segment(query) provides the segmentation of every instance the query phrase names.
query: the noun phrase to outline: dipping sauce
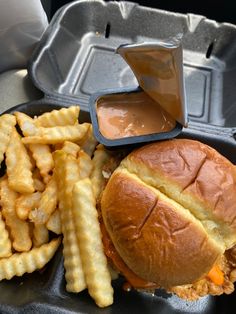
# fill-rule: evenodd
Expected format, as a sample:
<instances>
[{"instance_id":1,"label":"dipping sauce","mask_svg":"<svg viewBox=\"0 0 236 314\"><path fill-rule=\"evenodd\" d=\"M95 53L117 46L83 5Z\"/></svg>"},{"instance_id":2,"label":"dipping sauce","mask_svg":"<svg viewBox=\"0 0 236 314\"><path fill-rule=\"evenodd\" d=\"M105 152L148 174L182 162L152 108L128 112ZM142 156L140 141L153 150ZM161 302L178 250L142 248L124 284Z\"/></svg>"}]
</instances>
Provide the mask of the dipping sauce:
<instances>
[{"instance_id":1,"label":"dipping sauce","mask_svg":"<svg viewBox=\"0 0 236 314\"><path fill-rule=\"evenodd\" d=\"M130 137L171 131L176 126L176 122L164 109L148 96L145 92L141 91L142 92L125 93L113 94L100 97L97 102L97 114L99 129L103 136L109 139L119 139L125 137Z\"/></svg>"}]
</instances>

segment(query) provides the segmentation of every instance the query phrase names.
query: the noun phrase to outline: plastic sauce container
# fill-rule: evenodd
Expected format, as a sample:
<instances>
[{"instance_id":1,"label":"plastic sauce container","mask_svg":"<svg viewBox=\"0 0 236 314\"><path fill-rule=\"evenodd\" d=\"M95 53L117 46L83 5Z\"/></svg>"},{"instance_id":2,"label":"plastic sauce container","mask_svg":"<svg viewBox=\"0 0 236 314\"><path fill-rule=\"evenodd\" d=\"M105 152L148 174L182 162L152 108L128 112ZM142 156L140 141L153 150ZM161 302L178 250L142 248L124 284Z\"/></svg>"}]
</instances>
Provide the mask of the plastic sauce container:
<instances>
[{"instance_id":1,"label":"plastic sauce container","mask_svg":"<svg viewBox=\"0 0 236 314\"><path fill-rule=\"evenodd\" d=\"M187 127L187 116L183 75L182 50L179 37L171 40L154 43L147 43L132 45L122 45L117 50L127 62L133 71L140 85L138 89L129 89L125 88L117 90L108 90L99 92L91 96L90 101L90 113L95 135L99 142L103 144L107 147L121 147L127 145L133 145L176 137L181 132L183 125Z\"/></svg>"}]
</instances>

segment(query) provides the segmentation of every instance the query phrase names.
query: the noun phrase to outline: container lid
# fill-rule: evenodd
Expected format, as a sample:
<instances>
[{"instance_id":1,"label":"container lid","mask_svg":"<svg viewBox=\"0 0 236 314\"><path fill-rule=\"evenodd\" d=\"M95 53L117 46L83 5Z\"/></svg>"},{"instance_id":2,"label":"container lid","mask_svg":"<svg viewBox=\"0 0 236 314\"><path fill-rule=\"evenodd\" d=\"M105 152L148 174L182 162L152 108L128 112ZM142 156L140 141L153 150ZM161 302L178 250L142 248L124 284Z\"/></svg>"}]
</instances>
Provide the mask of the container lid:
<instances>
[{"instance_id":1,"label":"container lid","mask_svg":"<svg viewBox=\"0 0 236 314\"><path fill-rule=\"evenodd\" d=\"M161 41L122 45L118 47L117 51L124 59L128 64L136 77L141 88L176 120L181 124L186 127L188 123L186 103L185 100L185 93L183 71L183 61L181 41L181 35L177 35L176 37Z\"/></svg>"}]
</instances>

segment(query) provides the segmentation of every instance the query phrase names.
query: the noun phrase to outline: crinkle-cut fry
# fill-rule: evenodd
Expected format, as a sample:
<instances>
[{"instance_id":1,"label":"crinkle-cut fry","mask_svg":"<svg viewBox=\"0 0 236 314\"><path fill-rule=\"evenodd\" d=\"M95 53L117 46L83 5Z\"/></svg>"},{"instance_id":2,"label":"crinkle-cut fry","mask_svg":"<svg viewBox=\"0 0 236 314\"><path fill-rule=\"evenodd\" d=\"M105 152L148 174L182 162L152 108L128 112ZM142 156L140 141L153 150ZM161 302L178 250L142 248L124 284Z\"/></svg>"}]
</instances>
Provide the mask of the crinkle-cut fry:
<instances>
[{"instance_id":1,"label":"crinkle-cut fry","mask_svg":"<svg viewBox=\"0 0 236 314\"><path fill-rule=\"evenodd\" d=\"M45 187L45 185L42 181L37 178L33 178L34 186L35 191L41 192L44 191ZM50 179L51 178L47 179L50 180Z\"/></svg>"},{"instance_id":2,"label":"crinkle-cut fry","mask_svg":"<svg viewBox=\"0 0 236 314\"><path fill-rule=\"evenodd\" d=\"M111 276L108 268L106 256L105 257L102 241L102 237L96 207L96 201L93 192L91 181L88 177L79 181L74 185L72 201L73 199L73 204L72 208L76 226L78 231L77 234L81 255L82 263L85 275L85 279L88 287L88 291L99 307L105 307L111 305L113 302L113 289L111 285Z\"/></svg>"},{"instance_id":3,"label":"crinkle-cut fry","mask_svg":"<svg viewBox=\"0 0 236 314\"><path fill-rule=\"evenodd\" d=\"M6 279L9 280L15 276L21 276L25 273L31 273L34 271L43 267L48 263L55 253L60 244L61 240L59 236L59 238L51 240L51 242L47 243L38 248L34 248L28 252L20 253L16 253L11 256L7 258L0 259L0 280Z\"/></svg>"},{"instance_id":4,"label":"crinkle-cut fry","mask_svg":"<svg viewBox=\"0 0 236 314\"><path fill-rule=\"evenodd\" d=\"M81 149L85 151L91 158L95 150L97 143L98 143L93 133L93 129L92 125L90 125L88 131L86 135L83 139L83 140L78 143L81 147Z\"/></svg>"},{"instance_id":5,"label":"crinkle-cut fry","mask_svg":"<svg viewBox=\"0 0 236 314\"><path fill-rule=\"evenodd\" d=\"M33 157L31 152L28 148L27 146L26 148L27 152L30 160L30 162L32 166L32 170L33 172L36 168L36 163L34 158Z\"/></svg>"},{"instance_id":6,"label":"crinkle-cut fry","mask_svg":"<svg viewBox=\"0 0 236 314\"><path fill-rule=\"evenodd\" d=\"M3 161L6 150L9 143L12 131L16 123L16 119L13 115L7 114L2 114L4 115L0 116L0 165L2 161Z\"/></svg>"},{"instance_id":7,"label":"crinkle-cut fry","mask_svg":"<svg viewBox=\"0 0 236 314\"><path fill-rule=\"evenodd\" d=\"M43 144L31 144L30 143L29 148L32 153L32 155L40 172L40 173L44 180L45 178L46 183L48 182L49 172L53 169L54 165L54 163L49 145Z\"/></svg>"},{"instance_id":8,"label":"crinkle-cut fry","mask_svg":"<svg viewBox=\"0 0 236 314\"><path fill-rule=\"evenodd\" d=\"M59 209L56 209L52 214L46 224L46 226L48 230L53 232L58 235L62 233L62 230L61 221Z\"/></svg>"},{"instance_id":9,"label":"crinkle-cut fry","mask_svg":"<svg viewBox=\"0 0 236 314\"><path fill-rule=\"evenodd\" d=\"M64 126L67 125L74 125L78 120L80 109L81 108L77 105L78 106L71 106L68 108L63 108L59 110L54 110L50 112L45 113L39 116L36 120L36 125L44 127Z\"/></svg>"},{"instance_id":10,"label":"crinkle-cut fry","mask_svg":"<svg viewBox=\"0 0 236 314\"><path fill-rule=\"evenodd\" d=\"M65 273L66 283L66 290L70 292L79 292L85 289L86 285L80 256L79 246L77 240L75 227L73 218L72 213L71 204L71 200L72 190L74 182L78 180L78 162L72 156L68 156L65 152L61 151L57 151L53 153L55 168L55 172L58 185L59 206L59 210L61 219L62 226L63 240L63 250ZM70 163L71 159L73 161Z\"/></svg>"},{"instance_id":11,"label":"crinkle-cut fry","mask_svg":"<svg viewBox=\"0 0 236 314\"><path fill-rule=\"evenodd\" d=\"M105 181L105 179L102 173L103 167L108 160L110 159L110 155L103 147L98 145L98 148L95 150L93 160L92 158L93 166L93 170L91 174L91 180L95 197L97 200L100 195L104 187Z\"/></svg>"},{"instance_id":12,"label":"crinkle-cut fry","mask_svg":"<svg viewBox=\"0 0 236 314\"><path fill-rule=\"evenodd\" d=\"M34 186L35 190L40 192L44 191L45 187L45 183L44 183L38 168L35 168L33 171L33 175L32 175L34 183ZM50 180L50 176L48 179Z\"/></svg>"},{"instance_id":13,"label":"crinkle-cut fry","mask_svg":"<svg viewBox=\"0 0 236 314\"><path fill-rule=\"evenodd\" d=\"M79 178L82 179L90 176L91 173L93 168L93 164L91 159L90 156L83 151L81 150L79 153L78 157L79 165Z\"/></svg>"},{"instance_id":14,"label":"crinkle-cut fry","mask_svg":"<svg viewBox=\"0 0 236 314\"><path fill-rule=\"evenodd\" d=\"M37 132L36 135L32 136L25 137L21 140L25 144L32 144L36 143L47 144L53 144L60 143L66 141L70 141L75 142L83 138L85 135L88 129L89 125L88 123L82 123L84 124L80 124L64 126L48 127L50 128L39 127Z\"/></svg>"},{"instance_id":15,"label":"crinkle-cut fry","mask_svg":"<svg viewBox=\"0 0 236 314\"><path fill-rule=\"evenodd\" d=\"M80 149L79 145L78 145L74 143L69 141L65 141L63 145L62 150L76 158Z\"/></svg>"},{"instance_id":16,"label":"crinkle-cut fry","mask_svg":"<svg viewBox=\"0 0 236 314\"><path fill-rule=\"evenodd\" d=\"M41 196L41 198L37 207L31 211L28 218L36 224L45 224L48 220L51 214L55 211L57 204L58 200L57 185L56 180L54 175L48 183L46 187Z\"/></svg>"},{"instance_id":17,"label":"crinkle-cut fry","mask_svg":"<svg viewBox=\"0 0 236 314\"><path fill-rule=\"evenodd\" d=\"M44 224L35 224L33 230L33 243L34 247L39 247L44 244L49 242L49 234L48 230Z\"/></svg>"},{"instance_id":18,"label":"crinkle-cut fry","mask_svg":"<svg viewBox=\"0 0 236 314\"><path fill-rule=\"evenodd\" d=\"M11 246L11 242L9 238L9 234L7 230L4 222L2 216L1 212L0 215L0 258L7 257L11 256L12 254Z\"/></svg>"},{"instance_id":19,"label":"crinkle-cut fry","mask_svg":"<svg viewBox=\"0 0 236 314\"><path fill-rule=\"evenodd\" d=\"M41 197L42 193L38 192L35 192L31 194L24 194L17 198L15 205L15 208L17 216L21 219L24 220L28 219L29 214L34 208L38 207Z\"/></svg>"},{"instance_id":20,"label":"crinkle-cut fry","mask_svg":"<svg viewBox=\"0 0 236 314\"><path fill-rule=\"evenodd\" d=\"M31 117L24 113L20 112L16 112L13 114L15 114L18 125L19 125L22 132L24 136L30 136L34 135L37 131L37 126L35 125L35 121Z\"/></svg>"},{"instance_id":21,"label":"crinkle-cut fry","mask_svg":"<svg viewBox=\"0 0 236 314\"><path fill-rule=\"evenodd\" d=\"M13 240L12 246L15 250L19 252L26 251L30 250L32 243L30 236L30 232L28 222L19 219L16 213L15 209L15 205L18 194L9 187L7 179L5 179L0 182L1 192L0 190L1 196L2 214L5 220L6 225L10 231L10 235Z\"/></svg>"},{"instance_id":22,"label":"crinkle-cut fry","mask_svg":"<svg viewBox=\"0 0 236 314\"><path fill-rule=\"evenodd\" d=\"M28 153L21 140L20 136L17 132L15 128L14 128L11 134L11 138L6 151L6 163L7 169L6 171L8 176L9 184L10 188L11 188L17 192L24 193L34 193L34 184L32 176L32 167Z\"/></svg>"}]
</instances>

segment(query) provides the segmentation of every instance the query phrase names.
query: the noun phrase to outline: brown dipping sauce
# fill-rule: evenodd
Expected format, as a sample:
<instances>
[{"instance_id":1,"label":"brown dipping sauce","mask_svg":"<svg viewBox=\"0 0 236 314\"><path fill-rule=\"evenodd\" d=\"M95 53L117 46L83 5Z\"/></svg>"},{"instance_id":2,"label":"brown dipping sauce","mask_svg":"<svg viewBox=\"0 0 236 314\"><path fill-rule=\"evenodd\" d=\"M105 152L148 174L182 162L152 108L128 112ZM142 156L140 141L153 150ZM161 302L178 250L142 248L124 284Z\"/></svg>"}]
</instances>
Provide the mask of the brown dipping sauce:
<instances>
[{"instance_id":1,"label":"brown dipping sauce","mask_svg":"<svg viewBox=\"0 0 236 314\"><path fill-rule=\"evenodd\" d=\"M97 114L99 129L103 136L109 139L119 139L124 137L128 137L144 135L171 131L176 126L176 121L158 104L148 96L145 92L141 91L142 92L123 93L108 95L100 97L97 102Z\"/></svg>"}]
</instances>

